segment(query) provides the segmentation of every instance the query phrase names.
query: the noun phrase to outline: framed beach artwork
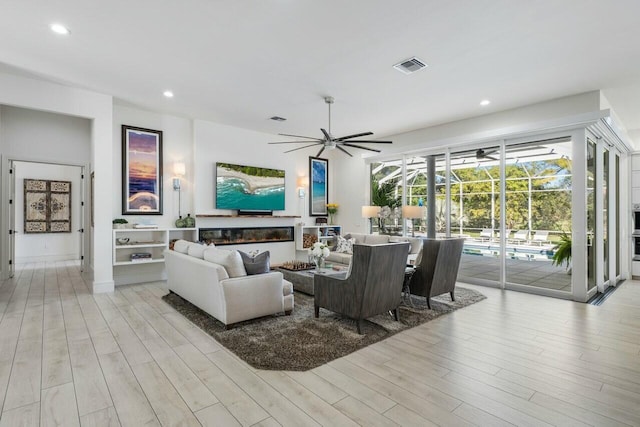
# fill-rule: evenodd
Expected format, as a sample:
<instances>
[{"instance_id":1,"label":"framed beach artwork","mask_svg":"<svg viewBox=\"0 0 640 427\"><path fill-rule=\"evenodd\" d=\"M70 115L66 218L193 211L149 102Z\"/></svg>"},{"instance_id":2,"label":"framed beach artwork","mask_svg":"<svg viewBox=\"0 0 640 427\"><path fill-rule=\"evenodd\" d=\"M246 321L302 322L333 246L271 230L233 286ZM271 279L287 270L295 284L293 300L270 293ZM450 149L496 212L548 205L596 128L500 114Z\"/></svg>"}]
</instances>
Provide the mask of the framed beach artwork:
<instances>
[{"instance_id":1,"label":"framed beach artwork","mask_svg":"<svg viewBox=\"0 0 640 427\"><path fill-rule=\"evenodd\" d=\"M328 160L315 157L309 157L309 167L310 187L309 191L310 197L310 201L309 216L324 216L328 215L327 209L328 197Z\"/></svg>"},{"instance_id":2,"label":"framed beach artwork","mask_svg":"<svg viewBox=\"0 0 640 427\"><path fill-rule=\"evenodd\" d=\"M122 125L122 215L162 215L162 131L154 130Z\"/></svg>"}]
</instances>

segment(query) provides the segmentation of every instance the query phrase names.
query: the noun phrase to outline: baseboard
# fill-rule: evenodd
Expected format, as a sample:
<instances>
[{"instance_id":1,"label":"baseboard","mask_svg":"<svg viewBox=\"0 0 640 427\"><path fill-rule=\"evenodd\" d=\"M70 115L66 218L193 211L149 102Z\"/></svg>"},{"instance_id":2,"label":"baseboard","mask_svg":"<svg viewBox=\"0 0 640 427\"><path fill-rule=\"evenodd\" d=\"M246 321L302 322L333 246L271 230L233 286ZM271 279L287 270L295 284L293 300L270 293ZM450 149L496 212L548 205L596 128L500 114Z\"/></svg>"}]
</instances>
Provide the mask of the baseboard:
<instances>
[{"instance_id":1,"label":"baseboard","mask_svg":"<svg viewBox=\"0 0 640 427\"><path fill-rule=\"evenodd\" d=\"M114 282L116 286L123 285L160 281L167 280L166 271L161 272L146 272L114 276Z\"/></svg>"},{"instance_id":2,"label":"baseboard","mask_svg":"<svg viewBox=\"0 0 640 427\"><path fill-rule=\"evenodd\" d=\"M92 282L92 294L106 293L113 292L115 288L114 281L98 282L93 281L95 282Z\"/></svg>"}]
</instances>

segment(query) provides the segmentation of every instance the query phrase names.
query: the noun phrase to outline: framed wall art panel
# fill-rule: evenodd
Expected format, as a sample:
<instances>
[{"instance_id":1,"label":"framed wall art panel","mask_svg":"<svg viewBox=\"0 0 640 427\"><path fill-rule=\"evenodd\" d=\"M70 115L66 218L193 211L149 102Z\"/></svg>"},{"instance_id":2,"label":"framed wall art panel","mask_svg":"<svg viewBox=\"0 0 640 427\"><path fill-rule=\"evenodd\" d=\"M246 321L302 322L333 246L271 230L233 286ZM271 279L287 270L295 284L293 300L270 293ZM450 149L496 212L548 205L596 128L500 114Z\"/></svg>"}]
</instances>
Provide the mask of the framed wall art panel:
<instances>
[{"instance_id":1,"label":"framed wall art panel","mask_svg":"<svg viewBox=\"0 0 640 427\"><path fill-rule=\"evenodd\" d=\"M71 233L71 182L67 181L56 181L32 179L24 179L24 234L43 233Z\"/></svg>"},{"instance_id":2,"label":"framed wall art panel","mask_svg":"<svg viewBox=\"0 0 640 427\"><path fill-rule=\"evenodd\" d=\"M162 131L154 130L122 125L122 215L162 215Z\"/></svg>"},{"instance_id":3,"label":"framed wall art panel","mask_svg":"<svg viewBox=\"0 0 640 427\"><path fill-rule=\"evenodd\" d=\"M310 182L309 197L310 202L309 213L310 216L324 216L328 215L327 209L328 199L328 160L315 157L309 157L309 177Z\"/></svg>"}]
</instances>

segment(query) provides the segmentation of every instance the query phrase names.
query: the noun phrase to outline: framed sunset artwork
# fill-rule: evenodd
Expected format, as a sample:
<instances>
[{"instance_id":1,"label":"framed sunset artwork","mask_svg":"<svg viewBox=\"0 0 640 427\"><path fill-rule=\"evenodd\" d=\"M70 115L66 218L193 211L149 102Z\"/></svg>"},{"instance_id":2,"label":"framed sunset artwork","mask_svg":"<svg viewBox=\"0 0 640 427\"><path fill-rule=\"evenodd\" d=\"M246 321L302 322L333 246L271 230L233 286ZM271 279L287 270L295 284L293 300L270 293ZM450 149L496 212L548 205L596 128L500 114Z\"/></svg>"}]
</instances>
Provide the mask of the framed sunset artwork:
<instances>
[{"instance_id":1,"label":"framed sunset artwork","mask_svg":"<svg viewBox=\"0 0 640 427\"><path fill-rule=\"evenodd\" d=\"M122 125L122 215L162 215L162 131L154 130Z\"/></svg>"}]
</instances>

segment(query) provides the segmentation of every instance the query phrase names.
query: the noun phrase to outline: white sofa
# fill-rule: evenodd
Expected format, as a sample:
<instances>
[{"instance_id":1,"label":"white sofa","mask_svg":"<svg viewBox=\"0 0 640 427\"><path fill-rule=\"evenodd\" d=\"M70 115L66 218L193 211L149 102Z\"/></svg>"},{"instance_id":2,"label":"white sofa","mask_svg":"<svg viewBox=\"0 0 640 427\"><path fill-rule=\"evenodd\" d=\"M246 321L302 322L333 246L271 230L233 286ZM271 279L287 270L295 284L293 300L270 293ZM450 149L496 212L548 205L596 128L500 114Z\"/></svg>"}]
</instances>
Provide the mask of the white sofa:
<instances>
[{"instance_id":1,"label":"white sofa","mask_svg":"<svg viewBox=\"0 0 640 427\"><path fill-rule=\"evenodd\" d=\"M231 277L223 265L207 260L212 258L206 252L218 249L182 241L177 241L173 250L165 250L165 263L168 277L167 282L169 290L180 296L227 325L259 317L280 313L290 314L294 307L293 287L291 283L283 279L282 272L273 272L247 276L243 265L240 273L234 268L233 275L238 277ZM189 250L184 250L185 245Z\"/></svg>"},{"instance_id":2,"label":"white sofa","mask_svg":"<svg viewBox=\"0 0 640 427\"><path fill-rule=\"evenodd\" d=\"M413 264L422 246L422 240L419 238L414 238L408 237L372 234L354 233L348 232L343 234L343 237L348 238L355 238L355 244L375 245L379 244L407 242L411 244L410 250L407 259L407 264ZM342 253L336 252L332 250L326 260L327 262L345 265L349 265L353 254Z\"/></svg>"}]
</instances>

